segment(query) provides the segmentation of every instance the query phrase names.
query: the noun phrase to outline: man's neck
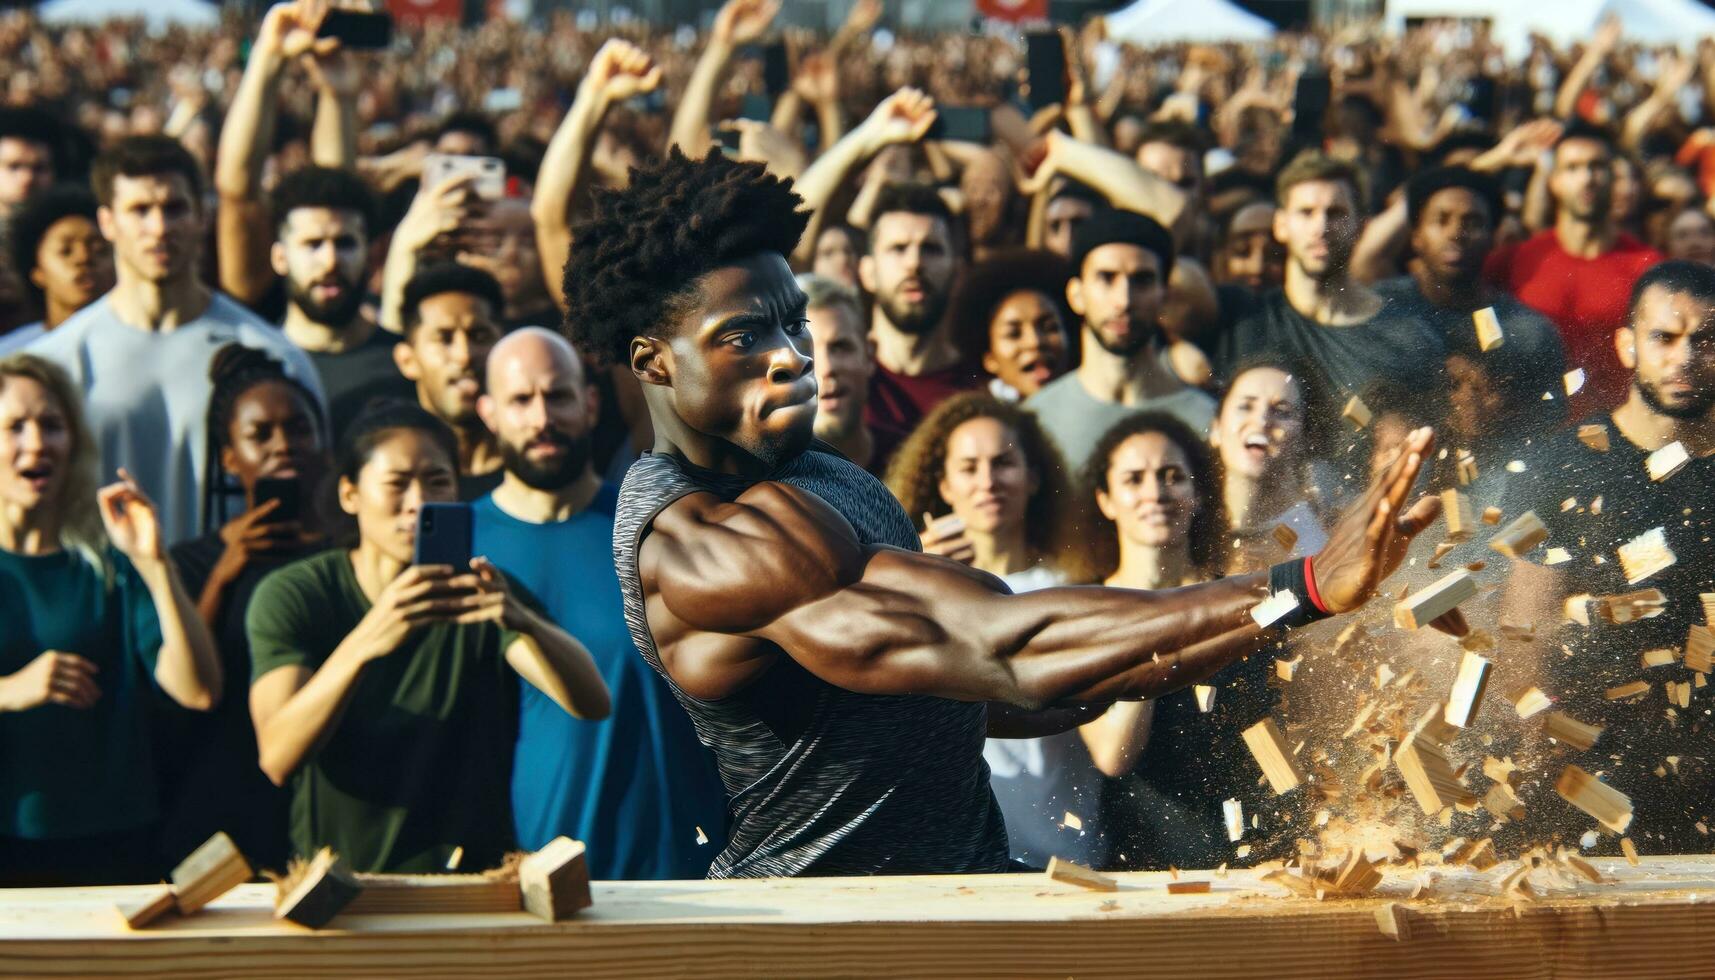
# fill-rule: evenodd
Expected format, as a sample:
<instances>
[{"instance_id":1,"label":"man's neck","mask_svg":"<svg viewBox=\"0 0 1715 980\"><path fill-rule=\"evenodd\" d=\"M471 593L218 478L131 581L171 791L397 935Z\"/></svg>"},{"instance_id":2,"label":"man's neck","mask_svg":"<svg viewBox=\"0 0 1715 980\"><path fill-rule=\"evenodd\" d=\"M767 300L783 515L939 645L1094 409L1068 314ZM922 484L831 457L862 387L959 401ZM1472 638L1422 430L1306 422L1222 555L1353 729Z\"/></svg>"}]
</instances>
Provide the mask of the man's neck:
<instances>
[{"instance_id":1,"label":"man's neck","mask_svg":"<svg viewBox=\"0 0 1715 980\"><path fill-rule=\"evenodd\" d=\"M1575 257L1589 259L1598 257L1612 250L1617 239L1617 233L1609 221L1598 222L1581 219L1562 209L1557 217L1554 229L1558 243L1565 252Z\"/></svg>"},{"instance_id":2,"label":"man's neck","mask_svg":"<svg viewBox=\"0 0 1715 980\"><path fill-rule=\"evenodd\" d=\"M1193 571L1190 558L1188 541L1172 547L1165 548L1135 544L1122 537L1120 541L1120 560L1118 568L1104 583L1116 587L1148 590L1179 587L1189 581Z\"/></svg>"},{"instance_id":3,"label":"man's neck","mask_svg":"<svg viewBox=\"0 0 1715 980\"><path fill-rule=\"evenodd\" d=\"M1333 270L1326 276L1318 278L1305 271L1298 263L1288 261L1284 287L1288 302L1296 312L1316 323L1327 326L1347 326L1367 320L1381 310L1382 301L1379 296L1365 286L1352 280L1347 270Z\"/></svg>"},{"instance_id":4,"label":"man's neck","mask_svg":"<svg viewBox=\"0 0 1715 980\"><path fill-rule=\"evenodd\" d=\"M1617 428L1626 439L1645 452L1653 452L1676 441L1682 442L1691 455L1705 455L1715 450L1715 418L1709 412L1697 419L1676 419L1653 410L1644 400L1634 384L1627 399L1611 416Z\"/></svg>"},{"instance_id":5,"label":"man's neck","mask_svg":"<svg viewBox=\"0 0 1715 980\"><path fill-rule=\"evenodd\" d=\"M1093 331L1086 326L1082 331L1080 364L1077 370L1078 381L1088 395L1098 401L1110 404L1134 405L1172 393L1184 387L1183 383L1162 369L1159 359L1159 343L1153 338L1140 350L1129 357L1109 351L1096 340Z\"/></svg>"},{"instance_id":6,"label":"man's neck","mask_svg":"<svg viewBox=\"0 0 1715 980\"><path fill-rule=\"evenodd\" d=\"M455 426L454 431L458 442L459 456L459 471L462 476L481 476L493 473L500 468L503 462L491 432L479 423L473 426Z\"/></svg>"},{"instance_id":7,"label":"man's neck","mask_svg":"<svg viewBox=\"0 0 1715 980\"><path fill-rule=\"evenodd\" d=\"M1424 271L1415 275L1415 280L1422 295L1431 306L1441 309L1462 312L1471 312L1485 305L1490 296L1480 277L1457 280L1440 278Z\"/></svg>"},{"instance_id":8,"label":"man's neck","mask_svg":"<svg viewBox=\"0 0 1715 980\"><path fill-rule=\"evenodd\" d=\"M960 354L945 337L944 330L939 326L922 334L911 334L895 327L878 305L872 317L871 335L876 345L876 360L882 367L895 374L907 376L924 375L950 367L958 361Z\"/></svg>"},{"instance_id":9,"label":"man's neck","mask_svg":"<svg viewBox=\"0 0 1715 980\"><path fill-rule=\"evenodd\" d=\"M601 489L601 479L587 466L583 474L561 488L550 490L538 489L527 484L513 472L508 471L501 484L492 493L493 501L503 512L516 519L530 524L545 524L562 522L570 519L587 507Z\"/></svg>"},{"instance_id":10,"label":"man's neck","mask_svg":"<svg viewBox=\"0 0 1715 980\"><path fill-rule=\"evenodd\" d=\"M874 456L874 438L867 426L863 424L861 418L852 425L850 431L842 434L818 434L818 437L839 451L858 466L867 469Z\"/></svg>"},{"instance_id":11,"label":"man's neck","mask_svg":"<svg viewBox=\"0 0 1715 980\"><path fill-rule=\"evenodd\" d=\"M155 282L133 277L121 268L115 288L109 295L110 305L117 318L129 326L152 332L168 332L203 315L212 301L212 294L192 274L177 280Z\"/></svg>"},{"instance_id":12,"label":"man's neck","mask_svg":"<svg viewBox=\"0 0 1715 980\"><path fill-rule=\"evenodd\" d=\"M295 303L289 303L282 329L287 339L295 346L307 352L331 354L343 354L361 347L372 337L377 325L362 316L355 316L343 326L330 325L312 319Z\"/></svg>"}]
</instances>

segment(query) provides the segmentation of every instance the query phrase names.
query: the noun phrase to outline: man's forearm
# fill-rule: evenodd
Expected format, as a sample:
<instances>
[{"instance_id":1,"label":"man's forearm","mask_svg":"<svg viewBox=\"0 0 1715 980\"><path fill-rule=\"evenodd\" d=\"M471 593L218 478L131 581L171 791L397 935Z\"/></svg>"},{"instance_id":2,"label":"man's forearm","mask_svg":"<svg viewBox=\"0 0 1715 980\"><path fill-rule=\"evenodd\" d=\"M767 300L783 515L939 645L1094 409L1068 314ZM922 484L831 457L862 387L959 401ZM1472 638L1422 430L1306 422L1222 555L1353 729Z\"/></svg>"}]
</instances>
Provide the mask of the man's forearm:
<instances>
[{"instance_id":1,"label":"man's forearm","mask_svg":"<svg viewBox=\"0 0 1715 980\"><path fill-rule=\"evenodd\" d=\"M825 210L840 186L854 168L860 165L875 151L860 127L842 138L813 162L795 182L794 187L810 214L810 220L792 259L806 266L813 257L816 240L826 220Z\"/></svg>"},{"instance_id":2,"label":"man's forearm","mask_svg":"<svg viewBox=\"0 0 1715 980\"><path fill-rule=\"evenodd\" d=\"M700 157L706 152L709 142L708 132L709 118L714 92L720 76L733 56L732 45L712 36L696 64L672 121L669 138L669 146L678 145L688 157Z\"/></svg>"},{"instance_id":3,"label":"man's forearm","mask_svg":"<svg viewBox=\"0 0 1715 980\"><path fill-rule=\"evenodd\" d=\"M277 785L283 786L325 736L335 728L368 660L353 644L349 636L278 709L255 725L261 769ZM265 682L272 676L272 672L258 680Z\"/></svg>"},{"instance_id":4,"label":"man's forearm","mask_svg":"<svg viewBox=\"0 0 1715 980\"><path fill-rule=\"evenodd\" d=\"M156 683L178 704L194 710L210 710L220 701L223 688L223 671L207 626L198 614L170 560L136 565L150 594L161 630L162 642L155 670Z\"/></svg>"},{"instance_id":5,"label":"man's forearm","mask_svg":"<svg viewBox=\"0 0 1715 980\"><path fill-rule=\"evenodd\" d=\"M553 700L571 716L585 720L602 720L611 712L610 694L588 651L559 627L535 614L529 614L519 639L506 650L507 661L519 675Z\"/></svg>"},{"instance_id":6,"label":"man's forearm","mask_svg":"<svg viewBox=\"0 0 1715 980\"><path fill-rule=\"evenodd\" d=\"M1058 167L1060 172L1094 188L1103 194L1114 207L1146 214L1171 230L1185 212L1186 196L1173 185L1141 167L1134 160L1108 148L1075 139L1062 139L1058 145Z\"/></svg>"},{"instance_id":7,"label":"man's forearm","mask_svg":"<svg viewBox=\"0 0 1715 980\"><path fill-rule=\"evenodd\" d=\"M278 89L284 73L285 61L278 54L262 49L255 49L222 125L215 170L215 184L220 196L230 198L248 198L259 194L263 164L273 140L278 104Z\"/></svg>"},{"instance_id":8,"label":"man's forearm","mask_svg":"<svg viewBox=\"0 0 1715 980\"><path fill-rule=\"evenodd\" d=\"M565 306L562 273L570 248L570 204L587 177L598 131L609 107L605 98L585 87L580 90L545 152L531 203L539 254L542 260L544 277L552 297L562 310Z\"/></svg>"},{"instance_id":9,"label":"man's forearm","mask_svg":"<svg viewBox=\"0 0 1715 980\"><path fill-rule=\"evenodd\" d=\"M330 88L324 87L319 90L311 137L311 154L314 165L329 168L346 170L355 168L357 156L357 117L355 101Z\"/></svg>"}]
</instances>

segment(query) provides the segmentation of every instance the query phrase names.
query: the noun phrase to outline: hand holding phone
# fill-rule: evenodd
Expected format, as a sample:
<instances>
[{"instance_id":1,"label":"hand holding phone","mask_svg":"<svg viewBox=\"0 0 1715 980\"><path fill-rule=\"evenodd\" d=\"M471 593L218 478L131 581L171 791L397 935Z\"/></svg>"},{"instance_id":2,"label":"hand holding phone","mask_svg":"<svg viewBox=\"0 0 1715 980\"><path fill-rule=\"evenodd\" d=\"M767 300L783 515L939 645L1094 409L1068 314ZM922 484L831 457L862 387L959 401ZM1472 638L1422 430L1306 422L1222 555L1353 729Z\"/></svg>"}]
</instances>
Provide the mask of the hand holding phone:
<instances>
[{"instance_id":1,"label":"hand holding phone","mask_svg":"<svg viewBox=\"0 0 1715 980\"><path fill-rule=\"evenodd\" d=\"M967 535L964 521L955 514L947 514L938 519L924 513L925 529L921 537L924 553L939 555L968 564L975 558L974 545Z\"/></svg>"},{"instance_id":2,"label":"hand holding phone","mask_svg":"<svg viewBox=\"0 0 1715 980\"><path fill-rule=\"evenodd\" d=\"M473 519L470 505L465 503L448 503L432 502L423 504L418 515L414 548L413 564L420 566L449 566L461 575L470 569L472 554Z\"/></svg>"},{"instance_id":3,"label":"hand holding phone","mask_svg":"<svg viewBox=\"0 0 1715 980\"><path fill-rule=\"evenodd\" d=\"M1028 33L1026 59L1029 88L1027 98L1028 107L1034 112L1055 104L1064 104L1066 100L1066 58L1065 43L1057 30Z\"/></svg>"},{"instance_id":4,"label":"hand holding phone","mask_svg":"<svg viewBox=\"0 0 1715 980\"><path fill-rule=\"evenodd\" d=\"M387 48L392 44L392 17L384 12L368 12L336 7L327 11L317 32L317 37L338 39L342 47L348 50L378 50Z\"/></svg>"}]
</instances>

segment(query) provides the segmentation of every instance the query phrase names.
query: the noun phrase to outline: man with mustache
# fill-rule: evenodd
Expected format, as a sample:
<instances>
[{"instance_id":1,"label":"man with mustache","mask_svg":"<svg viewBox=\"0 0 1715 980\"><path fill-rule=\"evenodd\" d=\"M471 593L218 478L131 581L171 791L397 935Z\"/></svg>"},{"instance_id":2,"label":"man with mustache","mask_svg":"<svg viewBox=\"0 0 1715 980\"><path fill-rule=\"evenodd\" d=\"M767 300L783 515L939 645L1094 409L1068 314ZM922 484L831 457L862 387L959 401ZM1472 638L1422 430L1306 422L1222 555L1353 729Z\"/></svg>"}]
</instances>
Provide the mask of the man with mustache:
<instances>
[{"instance_id":1,"label":"man with mustache","mask_svg":"<svg viewBox=\"0 0 1715 980\"><path fill-rule=\"evenodd\" d=\"M637 656L626 625L612 554L614 508L619 488L602 480L591 465L592 436L601 404L580 359L565 338L540 328L526 326L495 344L487 362L487 391L478 402L478 412L499 446L505 476L493 493L474 502L474 546L538 599L549 618L588 648L614 700L611 715L599 722L576 720L529 684L520 684L521 708L512 786L512 810L518 846L533 851L562 834L587 842L593 877L618 880L702 877L724 843L725 795L712 759L664 681ZM702 828L707 843L698 843L694 828Z\"/></svg>"},{"instance_id":2,"label":"man with mustache","mask_svg":"<svg viewBox=\"0 0 1715 980\"><path fill-rule=\"evenodd\" d=\"M1547 566L1537 554L1514 562L1501 609L1501 622L1535 624L1534 642L1509 658L1530 674L1506 682L1539 685L1569 716L1604 729L1593 748L1565 756L1632 797L1634 820L1626 833L1644 853L1707 852L1709 839L1696 826L1715 817L1715 768L1710 767L1710 730L1701 705L1675 705L1667 685L1697 682L1694 652L1705 619L1698 595L1715 591L1715 455L1715 270L1690 261L1667 261L1644 272L1633 291L1629 323L1614 335L1615 359L1632 373L1626 402L1587 430L1560 434L1527 462L1526 478L1509 482L1508 517L1530 508L1549 528L1546 546L1565 548L1572 560ZM1616 558L1617 548L1658 527L1677 561L1646 576L1631 575ZM1618 624L1585 600L1651 588L1662 590L1668 601L1659 614ZM1561 840L1574 840L1594 823L1552 796L1550 778L1538 781L1543 798L1523 801L1533 814L1556 816ZM1645 460L1677 443L1690 459L1662 479L1653 479ZM1687 649L1683 662L1643 671L1640 652ZM1608 700L1606 690L1641 678L1652 682L1652 689L1641 699ZM1604 834L1596 853L1617 853L1616 837Z\"/></svg>"},{"instance_id":3,"label":"man with mustache","mask_svg":"<svg viewBox=\"0 0 1715 980\"><path fill-rule=\"evenodd\" d=\"M1200 433L1206 433L1216 408L1211 397L1184 384L1169 368L1162 354L1166 344L1158 323L1175 257L1172 235L1153 218L1127 211L1103 209L1073 229L1073 274L1064 292L1072 311L1082 318L1080 362L1076 370L1053 380L1025 402L1057 444L1071 470L1081 471L1102 435L1118 420L1138 410L1167 411Z\"/></svg>"},{"instance_id":4,"label":"man with mustache","mask_svg":"<svg viewBox=\"0 0 1715 980\"><path fill-rule=\"evenodd\" d=\"M1604 132L1584 124L1568 126L1555 146L1547 184L1556 206L1554 225L1523 242L1494 252L1486 263L1484 275L1527 305L1541 312L1558 326L1569 365L1587 371L1583 389L1571 397L1572 418L1609 410L1627 396L1628 372L1614 354L1613 332L1625 324L1633 285L1644 271L1664 256L1616 227L1611 210L1614 181L1612 142Z\"/></svg>"},{"instance_id":5,"label":"man with mustache","mask_svg":"<svg viewBox=\"0 0 1715 980\"><path fill-rule=\"evenodd\" d=\"M483 390L483 372L489 352L500 338L499 316L505 305L500 284L486 272L459 263L443 262L421 269L404 287L400 313L405 335L392 349L398 372L415 384L415 400L453 429L458 442L459 499L473 501L499 486L505 474L500 448L478 414L478 402Z\"/></svg>"}]
</instances>

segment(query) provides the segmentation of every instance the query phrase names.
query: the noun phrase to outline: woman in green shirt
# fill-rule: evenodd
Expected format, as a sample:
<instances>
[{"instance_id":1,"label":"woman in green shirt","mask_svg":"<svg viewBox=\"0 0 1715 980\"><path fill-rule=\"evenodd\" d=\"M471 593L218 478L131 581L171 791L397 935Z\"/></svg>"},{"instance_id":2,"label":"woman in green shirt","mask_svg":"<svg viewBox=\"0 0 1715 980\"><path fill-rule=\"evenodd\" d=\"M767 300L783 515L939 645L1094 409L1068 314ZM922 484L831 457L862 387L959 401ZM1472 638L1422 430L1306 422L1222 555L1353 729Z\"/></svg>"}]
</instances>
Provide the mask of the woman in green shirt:
<instances>
[{"instance_id":1,"label":"woman in green shirt","mask_svg":"<svg viewBox=\"0 0 1715 980\"><path fill-rule=\"evenodd\" d=\"M478 557L468 569L412 565L417 515L423 503L457 501L457 444L449 428L418 406L400 402L374 410L351 423L336 461L339 507L357 520L359 543L298 561L270 574L257 589L246 616L253 664L250 700L263 770L277 785L291 785L290 835L293 851L305 857L328 845L359 871L423 872L490 867L511 848L510 782L519 674L574 716L598 721L609 713L609 694L587 649L533 610L490 563Z\"/></svg>"},{"instance_id":2,"label":"woman in green shirt","mask_svg":"<svg viewBox=\"0 0 1715 980\"><path fill-rule=\"evenodd\" d=\"M154 506L121 469L121 482L97 490L97 449L83 419L78 391L59 368L30 354L0 358L0 854L0 886L130 883L158 880L162 868L153 846L153 826L160 816L145 716L149 682L182 706L207 712L221 697L222 674L212 641L167 556Z\"/></svg>"}]
</instances>

